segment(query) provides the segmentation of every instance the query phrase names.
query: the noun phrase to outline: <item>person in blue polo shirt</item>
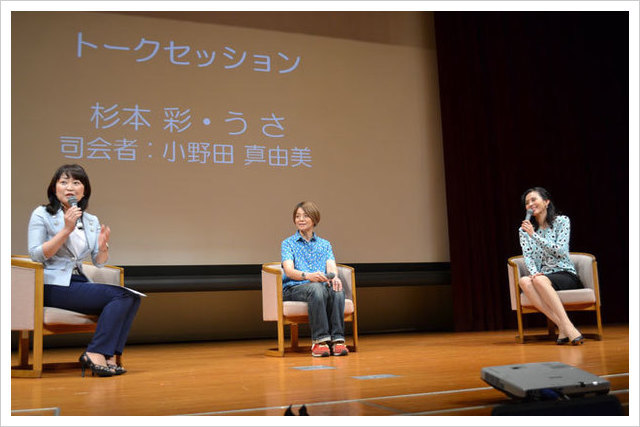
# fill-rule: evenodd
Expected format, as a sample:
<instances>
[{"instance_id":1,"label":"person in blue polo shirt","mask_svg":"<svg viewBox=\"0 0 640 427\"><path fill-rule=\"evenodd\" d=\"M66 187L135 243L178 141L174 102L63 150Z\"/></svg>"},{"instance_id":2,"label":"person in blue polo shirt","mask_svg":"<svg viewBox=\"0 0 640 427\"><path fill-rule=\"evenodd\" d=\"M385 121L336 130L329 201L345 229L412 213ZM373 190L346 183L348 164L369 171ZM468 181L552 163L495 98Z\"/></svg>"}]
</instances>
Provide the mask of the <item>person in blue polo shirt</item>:
<instances>
[{"instance_id":1,"label":"person in blue polo shirt","mask_svg":"<svg viewBox=\"0 0 640 427\"><path fill-rule=\"evenodd\" d=\"M341 280L338 277L338 269L330 242L316 235L314 231L320 220L320 212L315 202L306 201L296 204L293 213L293 221L297 229L296 233L283 241L281 245L281 258L284 271L283 284L283 301L307 301L312 343L311 353L313 357L336 356L346 356L348 352L344 338L344 317L345 297Z\"/></svg>"}]
</instances>

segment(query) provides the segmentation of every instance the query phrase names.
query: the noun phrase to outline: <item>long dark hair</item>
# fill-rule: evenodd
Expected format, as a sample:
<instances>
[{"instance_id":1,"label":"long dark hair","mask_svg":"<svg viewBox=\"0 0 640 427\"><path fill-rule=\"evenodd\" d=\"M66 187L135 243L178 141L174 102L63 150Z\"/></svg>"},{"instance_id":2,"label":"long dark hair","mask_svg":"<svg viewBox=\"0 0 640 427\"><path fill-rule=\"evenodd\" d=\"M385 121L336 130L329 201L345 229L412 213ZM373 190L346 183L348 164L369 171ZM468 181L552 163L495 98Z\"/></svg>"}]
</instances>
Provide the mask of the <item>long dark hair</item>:
<instances>
[{"instance_id":1,"label":"long dark hair","mask_svg":"<svg viewBox=\"0 0 640 427\"><path fill-rule=\"evenodd\" d=\"M84 197L78 201L78 207L80 207L84 212L88 206L89 200L91 193L91 187L88 176L84 169L79 164L69 164L60 166L53 176L47 190L47 195L49 202L45 207L48 212L53 215L60 209L61 204L56 195L56 185L61 176L66 175L70 178L79 180L84 186Z\"/></svg>"},{"instance_id":2,"label":"long dark hair","mask_svg":"<svg viewBox=\"0 0 640 427\"><path fill-rule=\"evenodd\" d=\"M534 191L538 193L544 201L549 201L547 208L547 213L546 220L550 227L552 228L555 220L558 215L558 213L549 193L547 190L541 187L533 187L525 191L521 197L522 203L526 210L526 196L530 193ZM533 215L530 220L536 231L540 227Z\"/></svg>"}]
</instances>

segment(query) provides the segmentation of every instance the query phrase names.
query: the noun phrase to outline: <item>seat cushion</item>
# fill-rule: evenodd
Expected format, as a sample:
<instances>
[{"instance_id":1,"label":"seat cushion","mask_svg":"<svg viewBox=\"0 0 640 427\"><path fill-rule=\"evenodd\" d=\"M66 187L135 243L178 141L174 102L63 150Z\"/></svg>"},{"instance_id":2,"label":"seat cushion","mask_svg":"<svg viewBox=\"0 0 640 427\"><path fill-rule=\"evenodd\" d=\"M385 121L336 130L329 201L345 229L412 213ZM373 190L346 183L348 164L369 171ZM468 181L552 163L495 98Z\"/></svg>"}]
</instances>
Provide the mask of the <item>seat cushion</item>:
<instances>
[{"instance_id":1,"label":"seat cushion","mask_svg":"<svg viewBox=\"0 0 640 427\"><path fill-rule=\"evenodd\" d=\"M85 325L96 324L98 316L85 314L53 307L44 307L44 324L58 324L81 325Z\"/></svg>"},{"instance_id":2,"label":"seat cushion","mask_svg":"<svg viewBox=\"0 0 640 427\"><path fill-rule=\"evenodd\" d=\"M595 303L596 300L594 290L586 288L584 289L576 289L559 291L557 292L563 304L576 304ZM521 305L524 306L532 306L532 305L525 294L521 292Z\"/></svg>"},{"instance_id":3,"label":"seat cushion","mask_svg":"<svg viewBox=\"0 0 640 427\"><path fill-rule=\"evenodd\" d=\"M283 316L308 316L308 306L306 302L292 301L283 301ZM350 314L354 312L354 307L352 299L345 299L345 307L344 314Z\"/></svg>"}]
</instances>

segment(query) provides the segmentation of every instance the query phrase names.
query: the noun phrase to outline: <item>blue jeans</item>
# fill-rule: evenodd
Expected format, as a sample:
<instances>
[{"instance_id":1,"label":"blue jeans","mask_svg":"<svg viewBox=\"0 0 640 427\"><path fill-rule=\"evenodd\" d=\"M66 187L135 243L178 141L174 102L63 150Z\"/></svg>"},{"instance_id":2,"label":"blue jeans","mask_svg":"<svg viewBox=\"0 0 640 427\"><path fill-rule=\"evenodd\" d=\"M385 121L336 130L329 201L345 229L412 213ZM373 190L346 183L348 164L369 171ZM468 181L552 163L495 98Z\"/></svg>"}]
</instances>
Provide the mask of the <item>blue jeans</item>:
<instances>
[{"instance_id":1,"label":"blue jeans","mask_svg":"<svg viewBox=\"0 0 640 427\"><path fill-rule=\"evenodd\" d=\"M344 318L345 296L343 291L334 291L327 283L313 282L308 282L283 289L283 301L298 301L307 302L308 306L308 312L312 343L316 343L328 341L344 341Z\"/></svg>"},{"instance_id":2,"label":"blue jeans","mask_svg":"<svg viewBox=\"0 0 640 427\"><path fill-rule=\"evenodd\" d=\"M73 275L69 286L48 285L44 286L44 306L65 309L91 315L99 315L95 333L87 348L89 352L99 353L109 357L122 354L131 326L140 304L140 297L116 286L102 285L89 282L86 277L79 275Z\"/></svg>"}]
</instances>

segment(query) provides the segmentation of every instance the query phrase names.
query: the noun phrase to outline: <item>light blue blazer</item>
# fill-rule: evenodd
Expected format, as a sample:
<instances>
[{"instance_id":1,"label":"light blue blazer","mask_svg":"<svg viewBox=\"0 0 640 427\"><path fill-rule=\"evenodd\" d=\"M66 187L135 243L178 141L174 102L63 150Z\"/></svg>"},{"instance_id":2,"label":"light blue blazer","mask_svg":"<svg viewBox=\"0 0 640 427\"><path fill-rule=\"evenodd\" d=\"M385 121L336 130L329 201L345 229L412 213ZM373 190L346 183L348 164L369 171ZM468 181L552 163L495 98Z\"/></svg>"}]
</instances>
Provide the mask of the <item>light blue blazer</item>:
<instances>
[{"instance_id":1,"label":"light blue blazer","mask_svg":"<svg viewBox=\"0 0 640 427\"><path fill-rule=\"evenodd\" d=\"M99 252L98 239L101 227L97 217L83 211L82 220L89 250L77 257L70 249L66 241L53 256L47 259L44 255L42 246L64 228L64 214L61 208L55 215L48 214L44 206L39 206L32 212L28 229L28 246L31 259L44 264L44 283L63 286L69 286L73 269L77 266L81 272L83 259L90 255L94 265L100 267L104 265L96 262L96 258Z\"/></svg>"}]
</instances>

